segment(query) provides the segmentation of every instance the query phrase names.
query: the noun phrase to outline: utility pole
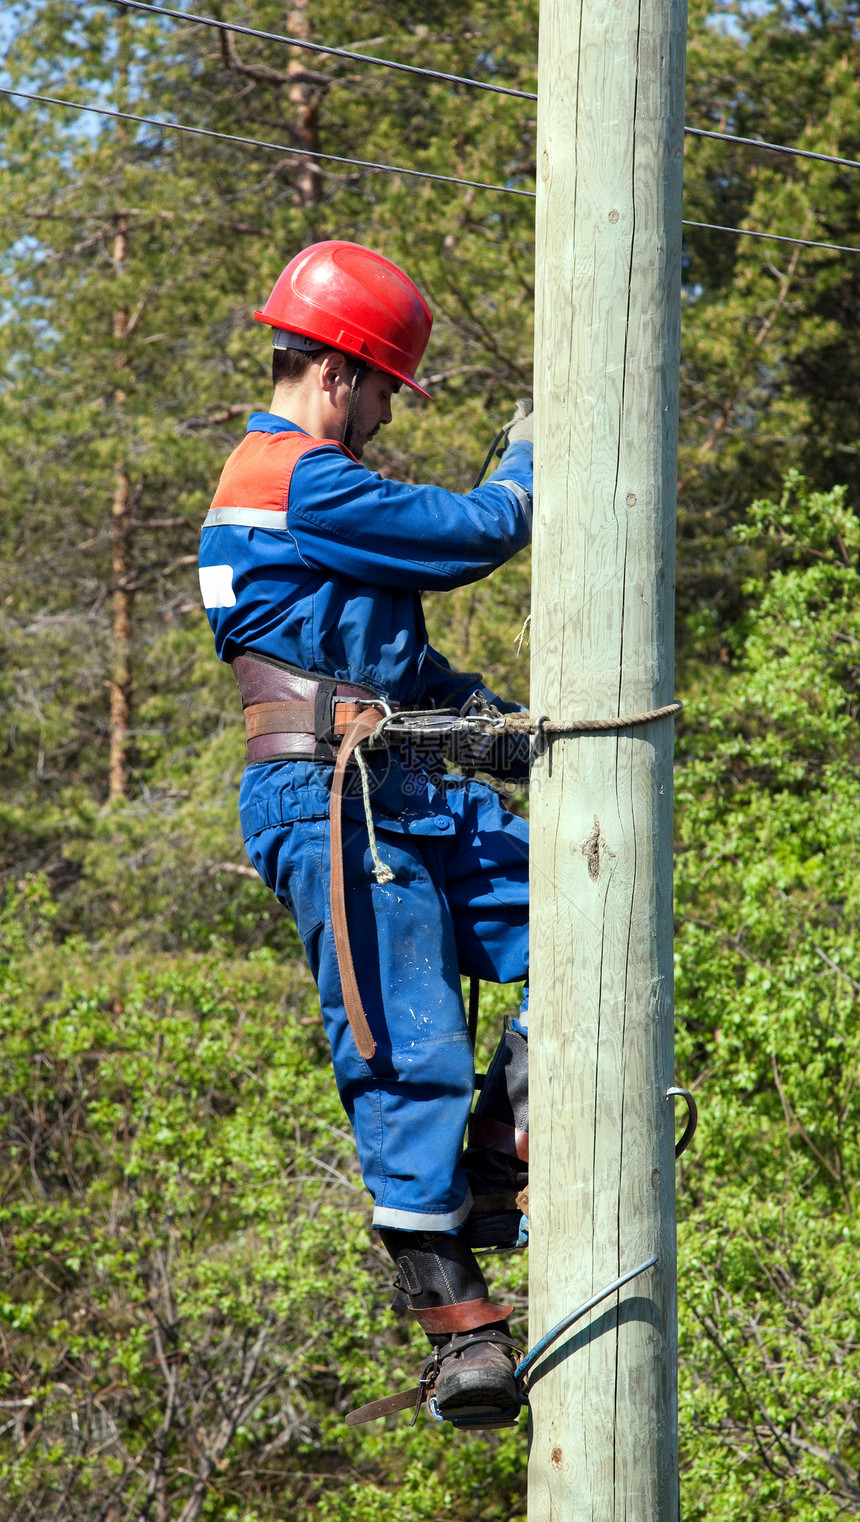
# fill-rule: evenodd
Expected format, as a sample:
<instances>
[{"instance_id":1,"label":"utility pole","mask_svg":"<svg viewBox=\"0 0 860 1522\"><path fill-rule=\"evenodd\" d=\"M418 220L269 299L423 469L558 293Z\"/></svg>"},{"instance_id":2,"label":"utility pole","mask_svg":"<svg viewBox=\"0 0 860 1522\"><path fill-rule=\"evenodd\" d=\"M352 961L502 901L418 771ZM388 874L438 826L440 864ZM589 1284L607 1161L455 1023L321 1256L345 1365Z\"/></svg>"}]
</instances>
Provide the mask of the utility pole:
<instances>
[{"instance_id":1,"label":"utility pole","mask_svg":"<svg viewBox=\"0 0 860 1522\"><path fill-rule=\"evenodd\" d=\"M665 1094L674 1081L672 970L672 719L608 732L554 737L532 770L530 1344L616 1278L657 1253L658 1262L577 1324L536 1367L531 1390L528 1522L678 1522L677 1315L673 1100ZM672 702L674 553L680 305L681 199L686 8L683 0L540 0L535 396L537 434L530 712L557 722L639 714Z\"/></svg>"}]
</instances>

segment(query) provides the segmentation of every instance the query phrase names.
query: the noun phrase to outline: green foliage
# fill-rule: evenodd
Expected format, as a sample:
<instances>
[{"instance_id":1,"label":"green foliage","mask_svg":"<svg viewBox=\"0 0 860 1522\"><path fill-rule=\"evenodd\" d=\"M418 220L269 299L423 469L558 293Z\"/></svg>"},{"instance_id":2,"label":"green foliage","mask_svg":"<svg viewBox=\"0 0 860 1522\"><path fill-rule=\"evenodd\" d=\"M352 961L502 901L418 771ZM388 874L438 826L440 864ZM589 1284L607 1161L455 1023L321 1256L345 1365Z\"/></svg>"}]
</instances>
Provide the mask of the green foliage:
<instances>
[{"instance_id":1,"label":"green foliage","mask_svg":"<svg viewBox=\"0 0 860 1522\"><path fill-rule=\"evenodd\" d=\"M35 879L7 900L1 925L3 970L0 1001L5 1128L0 1154L0 1331L4 1352L0 1389L0 1486L5 1516L97 1517L114 1505L122 1515L280 1518L288 1494L292 1516L377 1517L397 1493L397 1515L418 1521L459 1516L464 1493L474 1497L476 1516L509 1518L521 1471L523 1433L490 1444L399 1428L350 1432L341 1419L349 1406L413 1382L423 1354L417 1328L404 1330L388 1312L390 1267L369 1232L369 1213L349 1134L330 1078L311 980L299 961L287 965L267 949L239 958L221 955L116 961L77 941L53 942L54 908L43 882Z\"/></svg>"},{"instance_id":2,"label":"green foliage","mask_svg":"<svg viewBox=\"0 0 860 1522\"><path fill-rule=\"evenodd\" d=\"M860 258L832 252L803 249L687 227L685 233L679 525L679 601L685 619L696 620L706 600L723 627L736 616L747 553L730 534L751 498L771 491L777 477L794 465L823 487L846 482L855 500L858 494L856 313L860 291ZM686 117L690 125L856 159L860 156L860 113L855 85L858 69L857 7L853 1L824 6L787 3L707 5L698 0L691 6ZM850 170L720 142L686 138L684 216L690 219L853 246L860 207L860 175Z\"/></svg>"},{"instance_id":3,"label":"green foliage","mask_svg":"<svg viewBox=\"0 0 860 1522\"><path fill-rule=\"evenodd\" d=\"M705 1098L696 1153L684 1172L682 1240L682 1355L688 1515L714 1518L777 1516L803 1521L859 1512L856 1390L860 1376L860 1305L854 1272L859 1239L854 1204L860 1169L860 1131L854 1095L860 1071L860 794L856 716L860 662L860 519L847 505L844 489L815 493L797 473L788 477L780 501L756 501L741 535L773 568L748 586L752 608L738 635L734 666L688 710L678 782L680 850L676 880L679 1068Z\"/></svg>"}]
</instances>

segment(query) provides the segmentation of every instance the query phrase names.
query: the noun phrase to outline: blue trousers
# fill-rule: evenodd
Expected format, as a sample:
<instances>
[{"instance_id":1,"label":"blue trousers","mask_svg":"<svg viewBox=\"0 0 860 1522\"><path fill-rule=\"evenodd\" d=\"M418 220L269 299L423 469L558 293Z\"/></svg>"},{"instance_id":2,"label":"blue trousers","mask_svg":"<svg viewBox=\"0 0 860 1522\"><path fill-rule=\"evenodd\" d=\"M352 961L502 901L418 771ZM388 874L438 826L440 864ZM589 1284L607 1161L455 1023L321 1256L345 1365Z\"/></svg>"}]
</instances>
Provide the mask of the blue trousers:
<instances>
[{"instance_id":1,"label":"blue trousers","mask_svg":"<svg viewBox=\"0 0 860 1522\"><path fill-rule=\"evenodd\" d=\"M528 977L528 832L526 822L508 811L492 787L470 779L449 777L434 795L437 813L418 822L419 833L376 816L378 850L395 879L384 886L374 881L366 823L357 808L343 821L344 877L351 943L360 992L377 1049L370 1062L359 1056L346 1018L331 924L329 896L329 823L321 809L302 809L298 791L281 808L251 806L252 781L244 790L243 823L248 855L262 877L294 917L317 985L340 1096L354 1132L364 1180L374 1200L374 1226L426 1231L456 1231L472 1207L460 1151L474 1091L474 1068L460 984L461 974L503 984ZM287 817L298 809L305 817Z\"/></svg>"}]
</instances>

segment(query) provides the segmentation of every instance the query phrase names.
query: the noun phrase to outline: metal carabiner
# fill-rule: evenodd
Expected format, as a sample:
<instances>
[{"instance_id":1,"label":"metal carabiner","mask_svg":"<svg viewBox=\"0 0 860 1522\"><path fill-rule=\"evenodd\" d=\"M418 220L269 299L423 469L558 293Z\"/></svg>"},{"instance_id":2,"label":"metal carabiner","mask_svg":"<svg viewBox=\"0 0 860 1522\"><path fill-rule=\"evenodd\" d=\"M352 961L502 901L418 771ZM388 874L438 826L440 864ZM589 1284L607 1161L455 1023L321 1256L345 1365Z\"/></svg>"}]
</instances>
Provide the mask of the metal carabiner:
<instances>
[{"instance_id":1,"label":"metal carabiner","mask_svg":"<svg viewBox=\"0 0 860 1522\"><path fill-rule=\"evenodd\" d=\"M492 731L504 729L505 725L505 716L480 693L475 691L466 701L459 710L459 718L466 726L470 726Z\"/></svg>"}]
</instances>

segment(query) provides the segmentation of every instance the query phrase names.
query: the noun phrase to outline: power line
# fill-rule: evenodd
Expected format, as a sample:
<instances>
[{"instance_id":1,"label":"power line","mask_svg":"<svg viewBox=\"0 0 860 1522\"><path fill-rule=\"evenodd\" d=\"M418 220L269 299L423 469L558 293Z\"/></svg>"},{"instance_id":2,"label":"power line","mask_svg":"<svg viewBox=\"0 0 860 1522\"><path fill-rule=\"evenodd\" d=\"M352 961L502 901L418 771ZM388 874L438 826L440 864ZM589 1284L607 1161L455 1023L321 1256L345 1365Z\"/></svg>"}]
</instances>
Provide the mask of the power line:
<instances>
[{"instance_id":1,"label":"power line","mask_svg":"<svg viewBox=\"0 0 860 1522\"><path fill-rule=\"evenodd\" d=\"M414 75L529 100L537 100L536 94L504 86L364 54L345 49L313 42L196 14L148 4L145 0L108 0L112 4L153 14L281 43L307 51L345 58L352 61L371 64Z\"/></svg>"},{"instance_id":2,"label":"power line","mask_svg":"<svg viewBox=\"0 0 860 1522\"><path fill-rule=\"evenodd\" d=\"M860 254L860 247L843 245L827 242L809 240L748 229L743 229L683 219L684 226L729 233L737 235L770 240L806 247Z\"/></svg>"},{"instance_id":3,"label":"power line","mask_svg":"<svg viewBox=\"0 0 860 1522\"><path fill-rule=\"evenodd\" d=\"M447 176L436 173L296 148L272 142L114 110L103 107L82 104L55 97L1 87L0 94L108 117L248 146L252 146L295 156L327 160L362 169L424 178L460 187L477 188L534 199L535 192L514 187ZM832 251L860 254L860 247L802 239L778 234L683 219L683 226Z\"/></svg>"},{"instance_id":4,"label":"power line","mask_svg":"<svg viewBox=\"0 0 860 1522\"><path fill-rule=\"evenodd\" d=\"M684 130L686 134L701 137L736 143L817 161L860 170L860 161L773 143L758 139L685 126Z\"/></svg>"},{"instance_id":5,"label":"power line","mask_svg":"<svg viewBox=\"0 0 860 1522\"><path fill-rule=\"evenodd\" d=\"M366 63L422 77L466 86L535 102L538 94L471 78L447 73L309 41L196 14L150 4L145 0L107 0L111 4L169 18L277 42L308 51L342 57L355 62ZM860 169L860 161L780 144L761 139L703 129L685 125L684 132L688 135L738 144L849 168Z\"/></svg>"},{"instance_id":6,"label":"power line","mask_svg":"<svg viewBox=\"0 0 860 1522\"><path fill-rule=\"evenodd\" d=\"M0 94L19 97L37 102L66 107L77 111L97 114L108 117L248 146L253 146L294 156L325 160L368 170L419 177L458 186L483 189L532 198L536 193L514 187L453 177L437 173L341 156L314 150L300 149L286 145L120 111L93 105L86 105L59 98L0 86Z\"/></svg>"}]
</instances>

